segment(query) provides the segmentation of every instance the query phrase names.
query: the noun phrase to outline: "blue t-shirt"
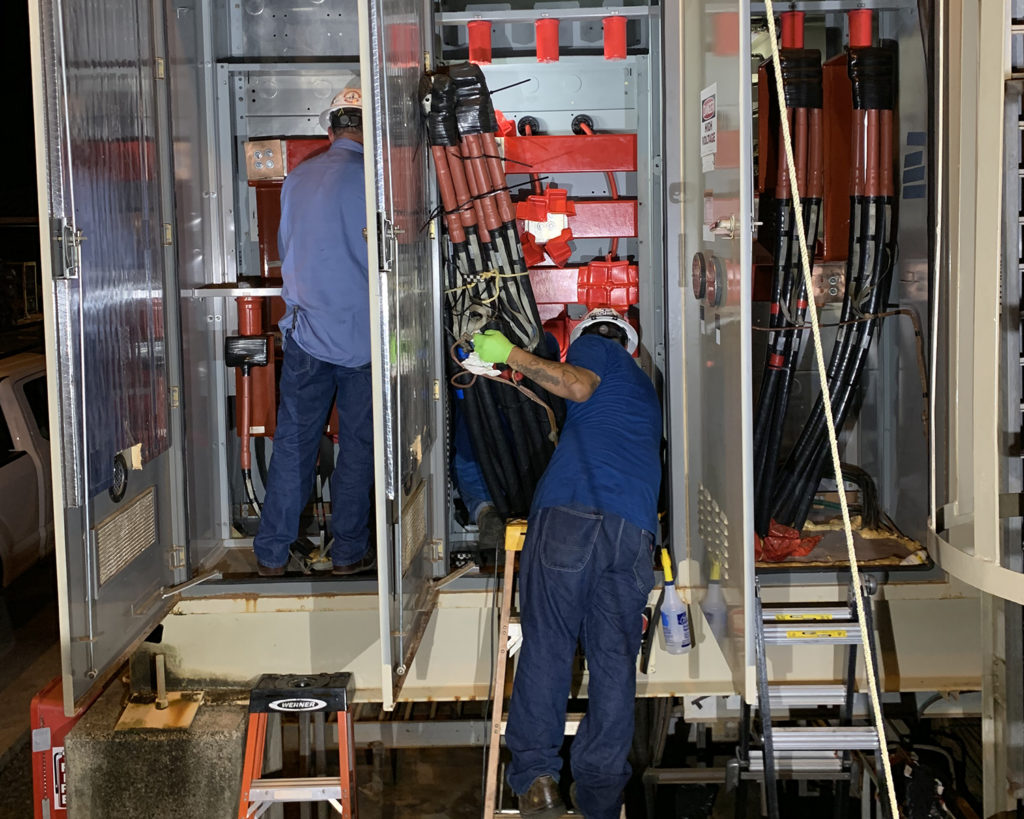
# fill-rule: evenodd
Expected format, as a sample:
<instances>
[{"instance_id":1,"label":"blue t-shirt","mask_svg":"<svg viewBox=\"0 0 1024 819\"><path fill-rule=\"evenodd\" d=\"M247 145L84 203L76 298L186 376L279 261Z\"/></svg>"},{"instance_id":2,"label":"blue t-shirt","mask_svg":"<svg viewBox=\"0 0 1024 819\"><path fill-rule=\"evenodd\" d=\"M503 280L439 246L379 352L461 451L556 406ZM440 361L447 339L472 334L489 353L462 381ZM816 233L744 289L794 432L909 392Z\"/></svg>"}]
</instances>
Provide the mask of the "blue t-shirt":
<instances>
[{"instance_id":1,"label":"blue t-shirt","mask_svg":"<svg viewBox=\"0 0 1024 819\"><path fill-rule=\"evenodd\" d=\"M354 368L370 362L370 345L367 244L362 232L367 224L362 144L338 137L327 152L304 161L288 174L282 189L279 246L282 261L283 297L288 309L279 325L282 331L293 330L291 338L309 355L330 363Z\"/></svg>"},{"instance_id":2,"label":"blue t-shirt","mask_svg":"<svg viewBox=\"0 0 1024 819\"><path fill-rule=\"evenodd\" d=\"M536 490L532 505L533 512L546 507L576 504L617 515L643 529L656 533L658 497L661 477L660 450L662 426L660 405L652 382L618 342L595 335L583 335L570 346L566 362L595 372L602 381L588 400L581 403L567 401L567 414L556 450Z\"/></svg>"}]
</instances>

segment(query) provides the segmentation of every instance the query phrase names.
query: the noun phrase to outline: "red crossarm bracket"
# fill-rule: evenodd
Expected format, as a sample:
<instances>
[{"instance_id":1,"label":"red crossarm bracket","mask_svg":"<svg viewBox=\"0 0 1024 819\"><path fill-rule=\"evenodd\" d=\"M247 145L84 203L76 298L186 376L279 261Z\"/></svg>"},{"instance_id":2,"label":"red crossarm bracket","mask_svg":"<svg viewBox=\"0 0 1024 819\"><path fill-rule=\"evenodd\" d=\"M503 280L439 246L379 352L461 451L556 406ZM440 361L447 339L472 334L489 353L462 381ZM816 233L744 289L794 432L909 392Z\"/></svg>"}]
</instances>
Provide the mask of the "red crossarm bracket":
<instances>
[{"instance_id":1,"label":"red crossarm bracket","mask_svg":"<svg viewBox=\"0 0 1024 819\"><path fill-rule=\"evenodd\" d=\"M569 216L569 226L574 238L636 237L638 228L638 209L636 200L612 200L582 201L576 200L575 205L576 212L574 216ZM525 229L521 220L518 225L521 236Z\"/></svg>"},{"instance_id":2,"label":"red crossarm bracket","mask_svg":"<svg viewBox=\"0 0 1024 819\"><path fill-rule=\"evenodd\" d=\"M565 304L585 304L588 308L601 307L613 307L622 311L639 302L638 284L639 278L638 267L625 261L614 260L606 261L601 260L582 267L570 267L560 268L542 267L530 269L530 280L532 289L544 320L560 313ZM546 310L544 305L550 305L558 310Z\"/></svg>"},{"instance_id":3,"label":"red crossarm bracket","mask_svg":"<svg viewBox=\"0 0 1024 819\"><path fill-rule=\"evenodd\" d=\"M635 172L637 168L637 139L635 134L595 134L595 135L504 137L505 169L507 174L545 173L618 172Z\"/></svg>"}]
</instances>

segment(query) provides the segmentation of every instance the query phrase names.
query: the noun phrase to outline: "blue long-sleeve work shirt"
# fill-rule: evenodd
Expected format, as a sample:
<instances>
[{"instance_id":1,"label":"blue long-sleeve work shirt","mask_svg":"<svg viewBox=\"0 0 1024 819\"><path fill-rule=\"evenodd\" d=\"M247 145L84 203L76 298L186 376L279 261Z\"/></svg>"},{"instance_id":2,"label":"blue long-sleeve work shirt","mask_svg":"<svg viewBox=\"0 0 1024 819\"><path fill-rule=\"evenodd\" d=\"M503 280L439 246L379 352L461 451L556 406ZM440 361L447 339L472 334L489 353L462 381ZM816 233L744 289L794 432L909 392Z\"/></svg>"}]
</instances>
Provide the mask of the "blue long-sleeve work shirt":
<instances>
[{"instance_id":1,"label":"blue long-sleeve work shirt","mask_svg":"<svg viewBox=\"0 0 1024 819\"><path fill-rule=\"evenodd\" d=\"M348 367L362 366L370 361L370 344L367 245L362 231L367 226L362 144L339 137L326 152L303 162L288 174L282 189L281 216L278 242L282 261L283 297L288 309L279 326L284 331L292 330L291 340L317 359Z\"/></svg>"}]
</instances>

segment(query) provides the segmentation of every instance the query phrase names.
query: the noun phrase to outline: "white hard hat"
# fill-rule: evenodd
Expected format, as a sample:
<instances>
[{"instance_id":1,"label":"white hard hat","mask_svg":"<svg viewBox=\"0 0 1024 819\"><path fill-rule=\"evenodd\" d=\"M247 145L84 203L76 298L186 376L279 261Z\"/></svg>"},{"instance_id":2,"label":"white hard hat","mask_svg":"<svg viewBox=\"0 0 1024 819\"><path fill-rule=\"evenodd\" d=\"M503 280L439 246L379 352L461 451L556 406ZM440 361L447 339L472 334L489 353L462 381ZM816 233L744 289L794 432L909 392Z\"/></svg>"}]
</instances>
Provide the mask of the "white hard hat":
<instances>
[{"instance_id":1,"label":"white hard hat","mask_svg":"<svg viewBox=\"0 0 1024 819\"><path fill-rule=\"evenodd\" d=\"M632 355L636 350L638 345L638 337L635 329L619 312L612 308L595 308L588 312L581 322L573 329L569 340L571 345L588 327L601 323L614 324L626 337L626 348L628 353Z\"/></svg>"},{"instance_id":2,"label":"white hard hat","mask_svg":"<svg viewBox=\"0 0 1024 819\"><path fill-rule=\"evenodd\" d=\"M351 86L345 88L338 92L332 100L329 108L325 109L319 116L319 122L326 132L331 130L331 117L333 113L340 109L347 108L353 108L362 110L362 98L360 86Z\"/></svg>"}]
</instances>

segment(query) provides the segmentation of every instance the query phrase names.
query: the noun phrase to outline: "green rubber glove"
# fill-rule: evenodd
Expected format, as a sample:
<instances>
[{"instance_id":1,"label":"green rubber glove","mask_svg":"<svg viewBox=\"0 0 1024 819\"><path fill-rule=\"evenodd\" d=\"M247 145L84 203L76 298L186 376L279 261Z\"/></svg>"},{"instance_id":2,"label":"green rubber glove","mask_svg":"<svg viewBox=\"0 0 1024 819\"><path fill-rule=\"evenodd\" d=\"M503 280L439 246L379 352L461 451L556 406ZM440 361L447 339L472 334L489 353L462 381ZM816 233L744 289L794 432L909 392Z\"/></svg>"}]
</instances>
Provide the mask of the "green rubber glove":
<instances>
[{"instance_id":1,"label":"green rubber glove","mask_svg":"<svg viewBox=\"0 0 1024 819\"><path fill-rule=\"evenodd\" d=\"M483 362L505 364L514 346L500 331L491 329L482 333L478 333L473 336L473 345L475 351Z\"/></svg>"}]
</instances>

